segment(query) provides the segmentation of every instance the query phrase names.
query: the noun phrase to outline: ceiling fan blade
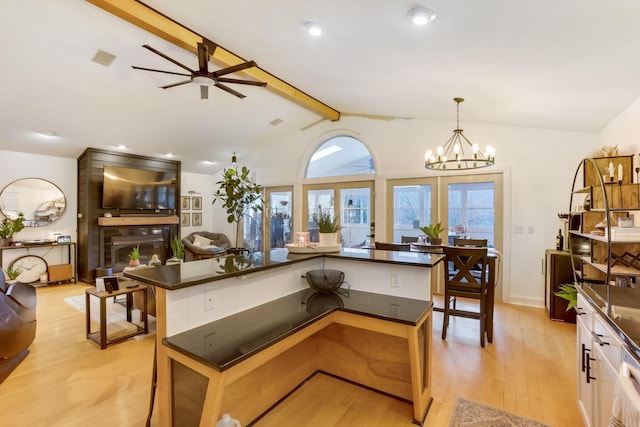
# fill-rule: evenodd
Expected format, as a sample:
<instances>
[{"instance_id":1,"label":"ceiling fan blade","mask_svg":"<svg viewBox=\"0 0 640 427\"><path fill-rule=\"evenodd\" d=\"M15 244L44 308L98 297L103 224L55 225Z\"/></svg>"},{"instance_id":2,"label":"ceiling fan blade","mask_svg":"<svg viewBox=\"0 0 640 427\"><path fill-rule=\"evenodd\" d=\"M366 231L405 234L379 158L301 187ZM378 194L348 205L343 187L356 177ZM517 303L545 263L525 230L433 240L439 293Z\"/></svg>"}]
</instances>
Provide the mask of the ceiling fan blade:
<instances>
[{"instance_id":1,"label":"ceiling fan blade","mask_svg":"<svg viewBox=\"0 0 640 427\"><path fill-rule=\"evenodd\" d=\"M215 86L229 93L234 95L239 98L245 98L245 95L242 94L229 87L224 85L220 83L216 83Z\"/></svg>"},{"instance_id":2,"label":"ceiling fan blade","mask_svg":"<svg viewBox=\"0 0 640 427\"><path fill-rule=\"evenodd\" d=\"M185 84L190 83L193 81L191 80L186 80L184 81L183 81L176 83L163 86L160 86L160 88L165 89L171 88L177 86Z\"/></svg>"},{"instance_id":3,"label":"ceiling fan blade","mask_svg":"<svg viewBox=\"0 0 640 427\"><path fill-rule=\"evenodd\" d=\"M248 68L257 67L257 64L253 61L249 61L243 63L232 66L215 71L212 74L216 77L220 77L220 76L232 73L243 70Z\"/></svg>"},{"instance_id":4,"label":"ceiling fan blade","mask_svg":"<svg viewBox=\"0 0 640 427\"><path fill-rule=\"evenodd\" d=\"M201 95L201 99L208 99L208 86L204 85L201 85L200 88Z\"/></svg>"},{"instance_id":5,"label":"ceiling fan blade","mask_svg":"<svg viewBox=\"0 0 640 427\"><path fill-rule=\"evenodd\" d=\"M199 70L201 71L208 72L208 58L209 60L208 50L207 46L203 43L199 43L197 44L198 50L198 54Z\"/></svg>"},{"instance_id":6,"label":"ceiling fan blade","mask_svg":"<svg viewBox=\"0 0 640 427\"><path fill-rule=\"evenodd\" d=\"M241 84L259 86L265 86L268 84L265 82L253 81L237 79L220 77L220 78L215 79L218 81L224 83L230 83Z\"/></svg>"},{"instance_id":7,"label":"ceiling fan blade","mask_svg":"<svg viewBox=\"0 0 640 427\"><path fill-rule=\"evenodd\" d=\"M170 57L155 49L148 45L143 45L143 47L162 57L167 60L192 73L195 71L193 70Z\"/></svg>"},{"instance_id":8,"label":"ceiling fan blade","mask_svg":"<svg viewBox=\"0 0 640 427\"><path fill-rule=\"evenodd\" d=\"M190 74L173 72L161 70L146 68L144 67L132 66L133 69L149 71L163 73L174 75L177 75L190 77L192 75Z\"/></svg>"}]
</instances>

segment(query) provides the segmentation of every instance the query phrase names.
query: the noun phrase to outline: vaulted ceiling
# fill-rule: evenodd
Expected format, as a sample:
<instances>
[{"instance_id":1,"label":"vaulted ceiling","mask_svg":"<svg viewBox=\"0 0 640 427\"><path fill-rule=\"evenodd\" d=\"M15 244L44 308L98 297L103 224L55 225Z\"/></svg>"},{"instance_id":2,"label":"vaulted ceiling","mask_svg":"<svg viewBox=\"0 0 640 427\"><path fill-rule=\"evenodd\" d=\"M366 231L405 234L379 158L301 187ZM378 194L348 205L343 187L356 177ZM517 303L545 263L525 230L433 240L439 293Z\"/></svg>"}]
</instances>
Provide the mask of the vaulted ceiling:
<instances>
[{"instance_id":1,"label":"vaulted ceiling","mask_svg":"<svg viewBox=\"0 0 640 427\"><path fill-rule=\"evenodd\" d=\"M2 76L0 80L0 149L76 158L87 146L116 150L117 144L126 144L128 152L158 156L172 151L188 172L209 173L217 168L202 161L213 160L224 166L235 151L241 155L276 144L282 138L325 119L335 119L335 114L454 120L453 96L465 97L463 121L543 128L597 132L640 95L640 3L636 0L573 0L532 2L501 0L422 0L415 2L379 0L272 1L148 0L144 4L221 47L239 57L214 57L208 66L212 71L239 60L254 60L260 68L227 77L272 80L268 88L229 84L247 97L242 99L220 90L209 90L209 99L201 100L197 84L187 84L164 90L158 88L184 79L174 75L134 70L131 65L180 72L185 70L142 47L146 44L194 69L199 66L194 47L184 46L83 0L5 0L0 5ZM433 9L438 17L424 28L412 25L406 12L417 4ZM306 34L304 23L311 21L321 24L327 32L319 38ZM108 66L92 61L99 49L116 57ZM290 86L276 87L276 80Z\"/></svg>"}]
</instances>

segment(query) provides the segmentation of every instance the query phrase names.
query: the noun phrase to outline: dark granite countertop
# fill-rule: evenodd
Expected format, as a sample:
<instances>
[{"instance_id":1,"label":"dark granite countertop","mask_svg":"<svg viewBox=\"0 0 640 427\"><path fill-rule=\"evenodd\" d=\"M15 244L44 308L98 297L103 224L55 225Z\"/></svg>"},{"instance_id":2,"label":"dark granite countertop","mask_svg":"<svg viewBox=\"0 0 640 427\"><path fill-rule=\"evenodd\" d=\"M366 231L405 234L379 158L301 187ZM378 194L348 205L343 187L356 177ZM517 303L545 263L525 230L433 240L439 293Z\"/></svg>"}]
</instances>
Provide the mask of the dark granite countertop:
<instances>
[{"instance_id":1,"label":"dark granite countertop","mask_svg":"<svg viewBox=\"0 0 640 427\"><path fill-rule=\"evenodd\" d=\"M359 261L397 264L424 267L432 267L442 260L443 255L414 252L381 251L361 249L343 248L340 252L319 254L314 253L304 254L293 254L284 249L276 249L266 252L255 252L248 255L232 255L215 258L158 267L151 267L124 271L123 276L170 290L183 288L235 276L239 276L321 257Z\"/></svg>"},{"instance_id":2,"label":"dark granite countertop","mask_svg":"<svg viewBox=\"0 0 640 427\"><path fill-rule=\"evenodd\" d=\"M190 357L200 361L220 371L224 370L279 341L332 312L338 310L415 326L422 316L432 308L432 302L352 290L339 293L317 293L309 288L221 319L163 339L164 344Z\"/></svg>"}]
</instances>

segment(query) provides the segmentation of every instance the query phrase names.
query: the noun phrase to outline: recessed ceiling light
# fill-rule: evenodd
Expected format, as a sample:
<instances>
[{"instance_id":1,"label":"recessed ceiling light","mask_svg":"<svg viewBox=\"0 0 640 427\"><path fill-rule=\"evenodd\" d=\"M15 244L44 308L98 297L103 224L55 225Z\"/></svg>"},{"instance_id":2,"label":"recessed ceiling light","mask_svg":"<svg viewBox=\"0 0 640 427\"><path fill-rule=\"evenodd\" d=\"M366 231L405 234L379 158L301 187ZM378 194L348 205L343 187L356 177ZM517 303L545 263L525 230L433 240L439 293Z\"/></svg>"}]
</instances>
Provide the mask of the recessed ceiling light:
<instances>
[{"instance_id":1,"label":"recessed ceiling light","mask_svg":"<svg viewBox=\"0 0 640 427\"><path fill-rule=\"evenodd\" d=\"M39 132L39 134L48 138L53 138L59 135L56 133L52 131L42 131L44 132Z\"/></svg>"},{"instance_id":2,"label":"recessed ceiling light","mask_svg":"<svg viewBox=\"0 0 640 427\"><path fill-rule=\"evenodd\" d=\"M164 155L167 157L174 157L174 154L170 152L168 152Z\"/></svg>"},{"instance_id":3,"label":"recessed ceiling light","mask_svg":"<svg viewBox=\"0 0 640 427\"><path fill-rule=\"evenodd\" d=\"M425 25L436 18L436 15L434 11L430 9L422 7L415 7L408 12L408 16L414 24L421 26Z\"/></svg>"},{"instance_id":4,"label":"recessed ceiling light","mask_svg":"<svg viewBox=\"0 0 640 427\"><path fill-rule=\"evenodd\" d=\"M322 35L324 32L323 28L318 24L313 22L305 22L305 27L309 34L316 37Z\"/></svg>"},{"instance_id":5,"label":"recessed ceiling light","mask_svg":"<svg viewBox=\"0 0 640 427\"><path fill-rule=\"evenodd\" d=\"M216 164L216 161L209 160L205 160L204 163L208 165L211 165Z\"/></svg>"},{"instance_id":6,"label":"recessed ceiling light","mask_svg":"<svg viewBox=\"0 0 640 427\"><path fill-rule=\"evenodd\" d=\"M121 144L117 145L117 148L120 149L126 149L127 147L127 146L123 144Z\"/></svg>"}]
</instances>

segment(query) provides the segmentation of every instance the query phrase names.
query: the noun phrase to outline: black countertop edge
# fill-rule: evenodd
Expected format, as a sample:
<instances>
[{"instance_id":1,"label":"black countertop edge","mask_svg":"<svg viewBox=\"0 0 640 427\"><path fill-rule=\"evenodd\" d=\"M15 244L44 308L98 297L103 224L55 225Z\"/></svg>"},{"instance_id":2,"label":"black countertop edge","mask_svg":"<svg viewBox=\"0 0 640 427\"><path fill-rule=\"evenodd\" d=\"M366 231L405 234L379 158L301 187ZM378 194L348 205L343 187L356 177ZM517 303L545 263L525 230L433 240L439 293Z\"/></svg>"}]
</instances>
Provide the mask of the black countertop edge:
<instances>
[{"instance_id":1,"label":"black countertop edge","mask_svg":"<svg viewBox=\"0 0 640 427\"><path fill-rule=\"evenodd\" d=\"M368 250L355 250L346 248L334 253L316 253L294 254L290 253L285 249L277 249L265 252L255 252L246 256L240 255L232 255L178 264L150 267L124 271L122 276L169 290L175 290L206 283L268 270L309 260L323 257L327 258L401 265L430 268L442 261L444 255L415 252L382 251Z\"/></svg>"},{"instance_id":2,"label":"black countertop edge","mask_svg":"<svg viewBox=\"0 0 640 427\"><path fill-rule=\"evenodd\" d=\"M597 314L605 320L609 326L618 336L623 342L626 349L639 365L640 363L640 348L639 344L629 337L624 331L622 327L618 324L609 316L603 310L596 299L597 298L604 302L605 300L595 289L578 284L576 287L578 291L582 294L595 310ZM605 285L600 285L604 287Z\"/></svg>"},{"instance_id":3,"label":"black countertop edge","mask_svg":"<svg viewBox=\"0 0 640 427\"><path fill-rule=\"evenodd\" d=\"M172 337L163 337L162 344L220 372L224 371L244 361L271 346L296 333L337 311L342 311L351 314L382 320L414 327L418 325L418 323L427 313L433 309L433 301L424 301L426 307L414 321L405 320L368 312L342 307L328 307L322 312L306 320L277 336L261 344L256 346L249 351L230 360L224 363L215 363L200 356L182 347L171 342ZM245 310L248 311L258 308L260 306ZM368 292L354 291L364 294ZM187 333L190 331L186 331L176 335Z\"/></svg>"}]
</instances>

